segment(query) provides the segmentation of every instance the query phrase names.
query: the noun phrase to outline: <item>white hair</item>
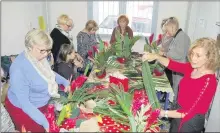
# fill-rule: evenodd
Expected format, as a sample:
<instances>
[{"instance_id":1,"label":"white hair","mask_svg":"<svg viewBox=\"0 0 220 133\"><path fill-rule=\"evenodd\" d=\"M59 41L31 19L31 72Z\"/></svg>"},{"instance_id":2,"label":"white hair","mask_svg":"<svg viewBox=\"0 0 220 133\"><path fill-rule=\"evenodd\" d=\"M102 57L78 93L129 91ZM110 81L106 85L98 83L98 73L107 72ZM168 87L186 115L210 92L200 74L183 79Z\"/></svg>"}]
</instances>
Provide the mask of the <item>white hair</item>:
<instances>
[{"instance_id":1,"label":"white hair","mask_svg":"<svg viewBox=\"0 0 220 133\"><path fill-rule=\"evenodd\" d=\"M33 47L33 45L43 45L49 47L47 48L52 48L53 42L53 41L49 34L43 30L39 29L34 29L32 30L31 30L26 34L25 39L25 47L28 49Z\"/></svg>"}]
</instances>

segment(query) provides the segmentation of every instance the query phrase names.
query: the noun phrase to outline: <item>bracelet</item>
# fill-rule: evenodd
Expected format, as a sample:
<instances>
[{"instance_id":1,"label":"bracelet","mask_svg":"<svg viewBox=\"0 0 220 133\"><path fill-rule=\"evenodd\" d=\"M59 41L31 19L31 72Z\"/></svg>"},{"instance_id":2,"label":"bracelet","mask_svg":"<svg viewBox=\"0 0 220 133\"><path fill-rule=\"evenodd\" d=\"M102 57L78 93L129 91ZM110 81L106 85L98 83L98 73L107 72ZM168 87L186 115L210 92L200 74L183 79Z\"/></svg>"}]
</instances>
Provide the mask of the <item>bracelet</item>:
<instances>
[{"instance_id":1,"label":"bracelet","mask_svg":"<svg viewBox=\"0 0 220 133\"><path fill-rule=\"evenodd\" d=\"M165 110L164 117L167 118L168 118L168 110Z\"/></svg>"}]
</instances>

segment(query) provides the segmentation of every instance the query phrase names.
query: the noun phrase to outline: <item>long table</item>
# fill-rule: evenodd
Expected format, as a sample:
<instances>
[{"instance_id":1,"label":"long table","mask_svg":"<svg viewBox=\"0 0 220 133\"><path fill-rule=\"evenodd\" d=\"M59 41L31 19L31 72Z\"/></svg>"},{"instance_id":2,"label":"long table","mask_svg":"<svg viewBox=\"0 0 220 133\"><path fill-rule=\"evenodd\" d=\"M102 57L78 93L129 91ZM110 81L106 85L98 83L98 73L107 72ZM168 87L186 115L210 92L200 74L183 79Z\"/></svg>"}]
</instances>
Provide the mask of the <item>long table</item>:
<instances>
[{"instance_id":1,"label":"long table","mask_svg":"<svg viewBox=\"0 0 220 133\"><path fill-rule=\"evenodd\" d=\"M156 79L162 79L166 81L166 87L161 87L159 84L155 83L155 90L156 88L158 98L162 97L161 96L161 92L166 92L166 97L165 102L164 109L167 109L169 104L169 102L173 102L174 94L173 90L170 84L166 75L166 74L161 75L163 76L153 76L153 82L155 78ZM106 69L106 77L102 79L100 79L96 77L94 69L97 69L94 67L89 76L87 80L87 82L100 82L104 85L108 85L109 83L109 76L113 76L119 78L124 77L122 76L127 77L123 75L123 72L126 70L122 68L118 69Z\"/></svg>"}]
</instances>

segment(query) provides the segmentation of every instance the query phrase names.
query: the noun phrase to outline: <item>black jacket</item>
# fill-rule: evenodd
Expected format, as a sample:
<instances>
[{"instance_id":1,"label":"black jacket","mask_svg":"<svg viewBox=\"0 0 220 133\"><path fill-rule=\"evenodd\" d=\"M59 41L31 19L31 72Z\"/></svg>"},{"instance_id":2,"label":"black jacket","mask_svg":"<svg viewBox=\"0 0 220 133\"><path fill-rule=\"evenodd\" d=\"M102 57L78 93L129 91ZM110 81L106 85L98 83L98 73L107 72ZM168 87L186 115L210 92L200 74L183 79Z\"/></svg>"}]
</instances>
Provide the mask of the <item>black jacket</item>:
<instances>
[{"instance_id":1,"label":"black jacket","mask_svg":"<svg viewBox=\"0 0 220 133\"><path fill-rule=\"evenodd\" d=\"M62 44L69 44L71 43L69 39L64 35L56 28L54 28L50 34L50 35L53 40L52 52L54 59L55 63L57 60L57 56L59 52L60 48Z\"/></svg>"}]
</instances>

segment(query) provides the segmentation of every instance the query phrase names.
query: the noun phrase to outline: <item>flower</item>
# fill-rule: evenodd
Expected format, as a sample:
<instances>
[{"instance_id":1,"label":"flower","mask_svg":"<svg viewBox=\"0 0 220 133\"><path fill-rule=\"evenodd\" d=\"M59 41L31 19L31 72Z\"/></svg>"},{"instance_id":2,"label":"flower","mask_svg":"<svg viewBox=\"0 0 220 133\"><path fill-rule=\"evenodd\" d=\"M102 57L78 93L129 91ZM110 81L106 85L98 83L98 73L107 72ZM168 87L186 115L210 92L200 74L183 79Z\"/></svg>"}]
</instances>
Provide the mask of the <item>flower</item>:
<instances>
[{"instance_id":1,"label":"flower","mask_svg":"<svg viewBox=\"0 0 220 133\"><path fill-rule=\"evenodd\" d=\"M69 118L71 115L71 105L70 104L66 104L68 105L64 105L66 106L64 107L66 111L66 113L65 118Z\"/></svg>"},{"instance_id":2,"label":"flower","mask_svg":"<svg viewBox=\"0 0 220 133\"><path fill-rule=\"evenodd\" d=\"M149 38L149 40L150 46L152 44L154 36L154 33L152 33Z\"/></svg>"},{"instance_id":3,"label":"flower","mask_svg":"<svg viewBox=\"0 0 220 133\"><path fill-rule=\"evenodd\" d=\"M101 123L103 123L101 115L97 115L96 117L98 122Z\"/></svg>"},{"instance_id":4,"label":"flower","mask_svg":"<svg viewBox=\"0 0 220 133\"><path fill-rule=\"evenodd\" d=\"M158 46L161 41L163 36L164 35L160 34L159 33L158 38L156 42Z\"/></svg>"},{"instance_id":5,"label":"flower","mask_svg":"<svg viewBox=\"0 0 220 133\"><path fill-rule=\"evenodd\" d=\"M87 77L83 75L82 75L78 77L73 81L72 80L71 89L72 93L76 88L80 88L84 83L87 79Z\"/></svg>"}]
</instances>

